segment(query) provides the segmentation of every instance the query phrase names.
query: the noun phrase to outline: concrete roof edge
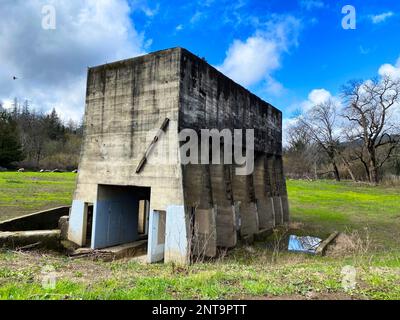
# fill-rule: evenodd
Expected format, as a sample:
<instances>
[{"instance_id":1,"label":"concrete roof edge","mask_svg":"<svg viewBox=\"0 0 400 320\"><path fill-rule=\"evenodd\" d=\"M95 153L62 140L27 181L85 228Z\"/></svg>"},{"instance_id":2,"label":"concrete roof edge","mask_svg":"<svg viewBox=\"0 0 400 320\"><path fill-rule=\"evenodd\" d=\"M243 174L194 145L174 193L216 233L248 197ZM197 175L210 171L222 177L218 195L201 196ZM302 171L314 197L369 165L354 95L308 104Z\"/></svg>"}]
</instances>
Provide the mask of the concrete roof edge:
<instances>
[{"instance_id":1,"label":"concrete roof edge","mask_svg":"<svg viewBox=\"0 0 400 320\"><path fill-rule=\"evenodd\" d=\"M154 55L176 51L181 51L181 52L207 64L208 67L212 69L219 74L235 84L251 95L260 100L264 103L270 106L278 112L282 114L282 111L253 93L249 90L233 80L203 59L185 48L178 46L174 47L155 51L147 53L144 53L134 57L103 64L87 68L90 70L94 70L103 68L106 66L111 66L120 64L142 58L149 55Z\"/></svg>"},{"instance_id":2,"label":"concrete roof edge","mask_svg":"<svg viewBox=\"0 0 400 320\"><path fill-rule=\"evenodd\" d=\"M282 114L282 111L274 106L270 103L264 100L255 94L253 93L248 89L244 87L226 75L210 64L205 60L194 54L188 50L184 48L180 48L182 51L183 52L190 55L196 59L197 59L204 62L205 63L212 69L216 72L235 84L236 85L241 88L252 96L260 100L264 103L270 106L278 112Z\"/></svg>"},{"instance_id":3,"label":"concrete roof edge","mask_svg":"<svg viewBox=\"0 0 400 320\"><path fill-rule=\"evenodd\" d=\"M149 55L154 55L162 53L172 52L173 51L181 50L184 48L178 47L171 47L173 48L169 48L155 51L147 53L143 53L133 57L119 60L115 61L107 62L103 64L102 64L89 67L87 68L91 70L93 69L97 69L102 68L106 66L110 66L119 64L131 61L142 58Z\"/></svg>"}]
</instances>

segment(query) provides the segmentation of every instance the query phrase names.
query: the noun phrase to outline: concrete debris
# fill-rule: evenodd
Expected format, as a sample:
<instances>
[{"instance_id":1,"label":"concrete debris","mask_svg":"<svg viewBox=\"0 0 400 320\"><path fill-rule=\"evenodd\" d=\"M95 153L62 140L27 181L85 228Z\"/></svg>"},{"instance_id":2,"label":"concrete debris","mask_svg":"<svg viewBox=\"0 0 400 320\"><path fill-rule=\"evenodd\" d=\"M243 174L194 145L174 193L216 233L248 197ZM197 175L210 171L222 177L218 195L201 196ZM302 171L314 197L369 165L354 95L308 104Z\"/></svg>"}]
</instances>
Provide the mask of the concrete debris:
<instances>
[{"instance_id":1,"label":"concrete debris","mask_svg":"<svg viewBox=\"0 0 400 320\"><path fill-rule=\"evenodd\" d=\"M38 246L50 249L58 249L60 246L60 230L40 230L36 231L28 231L6 232L0 232L0 247L5 247L9 248L14 249L35 244Z\"/></svg>"},{"instance_id":2,"label":"concrete debris","mask_svg":"<svg viewBox=\"0 0 400 320\"><path fill-rule=\"evenodd\" d=\"M329 237L324 240L316 237L306 236L301 237L294 235L290 235L289 239L288 250L290 251L301 252L320 255L325 255L326 250L328 246L332 243L339 234L339 233L335 231Z\"/></svg>"}]
</instances>

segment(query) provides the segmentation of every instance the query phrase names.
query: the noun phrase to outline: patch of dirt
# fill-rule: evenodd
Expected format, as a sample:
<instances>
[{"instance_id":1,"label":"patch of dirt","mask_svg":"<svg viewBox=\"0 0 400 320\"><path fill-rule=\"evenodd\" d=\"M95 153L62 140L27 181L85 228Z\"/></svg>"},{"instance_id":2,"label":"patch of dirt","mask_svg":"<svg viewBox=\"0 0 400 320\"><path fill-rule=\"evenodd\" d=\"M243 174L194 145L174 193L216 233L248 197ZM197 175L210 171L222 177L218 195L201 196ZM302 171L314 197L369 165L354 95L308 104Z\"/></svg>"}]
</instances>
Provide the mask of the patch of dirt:
<instances>
[{"instance_id":1,"label":"patch of dirt","mask_svg":"<svg viewBox=\"0 0 400 320\"><path fill-rule=\"evenodd\" d=\"M354 233L348 234L344 233L340 233L335 239L332 243L327 246L326 253L327 256L336 257L340 257L349 255L361 252L361 251L368 250L368 244L362 239L358 233Z\"/></svg>"},{"instance_id":2,"label":"patch of dirt","mask_svg":"<svg viewBox=\"0 0 400 320\"><path fill-rule=\"evenodd\" d=\"M13 270L14 272L31 270L34 271L36 278L41 276L40 270L50 267L54 268L57 278L62 279L72 279L84 283L92 283L100 279L105 279L111 276L112 272L106 264L96 263L95 261L79 259L73 260L59 253L46 251L46 252L37 250L28 252L15 251L12 258L5 260L0 260L0 268L4 267Z\"/></svg>"},{"instance_id":3,"label":"patch of dirt","mask_svg":"<svg viewBox=\"0 0 400 320\"><path fill-rule=\"evenodd\" d=\"M303 230L304 228L304 223L300 222L290 222L289 227L290 230Z\"/></svg>"}]
</instances>

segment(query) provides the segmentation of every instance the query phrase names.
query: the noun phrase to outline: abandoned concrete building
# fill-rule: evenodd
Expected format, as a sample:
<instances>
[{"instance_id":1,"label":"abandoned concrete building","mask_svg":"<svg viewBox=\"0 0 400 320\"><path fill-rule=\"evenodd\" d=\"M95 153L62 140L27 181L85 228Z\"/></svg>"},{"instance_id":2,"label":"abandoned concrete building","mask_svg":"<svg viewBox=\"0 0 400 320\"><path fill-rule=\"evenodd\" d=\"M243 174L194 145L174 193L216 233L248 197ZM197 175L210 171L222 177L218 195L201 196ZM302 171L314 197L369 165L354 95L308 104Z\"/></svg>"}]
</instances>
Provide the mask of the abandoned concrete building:
<instances>
[{"instance_id":1,"label":"abandoned concrete building","mask_svg":"<svg viewBox=\"0 0 400 320\"><path fill-rule=\"evenodd\" d=\"M218 248L232 248L242 239L251 239L254 235L289 222L289 211L282 159L282 116L281 112L231 80L202 59L181 48L173 48L126 60L95 67L88 69L85 118L85 134L81 152L77 184L69 219L68 239L80 246L98 249L132 243L142 239L147 239L147 259L150 263L158 261L188 263L192 257L202 254L208 257L216 256ZM204 129L254 129L254 171L247 175L237 175L234 170L237 164L183 164L179 161L160 165L149 160L153 155L149 150L156 150L171 141L179 158L179 131L187 128L197 131ZM149 132L158 129L152 141L148 141ZM220 148L222 155L223 143L221 138Z\"/></svg>"}]
</instances>

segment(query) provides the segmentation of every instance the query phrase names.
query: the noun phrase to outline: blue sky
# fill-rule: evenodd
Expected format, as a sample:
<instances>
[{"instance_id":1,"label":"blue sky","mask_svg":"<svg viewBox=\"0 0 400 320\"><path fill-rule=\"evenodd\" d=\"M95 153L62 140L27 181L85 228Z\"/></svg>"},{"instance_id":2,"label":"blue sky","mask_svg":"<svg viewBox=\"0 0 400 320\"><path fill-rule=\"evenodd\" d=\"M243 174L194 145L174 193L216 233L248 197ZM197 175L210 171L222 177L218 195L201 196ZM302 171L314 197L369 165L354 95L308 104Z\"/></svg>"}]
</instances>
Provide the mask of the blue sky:
<instances>
[{"instance_id":1,"label":"blue sky","mask_svg":"<svg viewBox=\"0 0 400 320\"><path fill-rule=\"evenodd\" d=\"M0 99L7 107L14 96L29 100L32 105L45 111L55 107L65 119L70 118L78 119L83 115L86 67L176 46L181 46L206 59L211 64L264 99L282 110L287 120L311 104L330 95L335 96L339 94L341 85L352 79L366 79L377 76L385 70L400 75L400 2L395 0L355 0L339 1L317 0L242 0L238 1L216 0L191 1L143 0L88 0L78 1L48 0L3 0L0 5L3 18L0 22ZM49 3L55 7L57 15L57 29L48 31L41 28L40 22L43 17L42 7ZM356 30L346 30L342 29L342 7L349 4L356 9ZM19 81L9 81L12 75L19 76Z\"/></svg>"},{"instance_id":2,"label":"blue sky","mask_svg":"<svg viewBox=\"0 0 400 320\"><path fill-rule=\"evenodd\" d=\"M236 2L235 1L201 1L189 3L185 1L162 1L153 7L157 12L150 21L144 13L139 11L131 16L137 26L144 25L145 35L152 39L151 51L178 45L182 46L203 57L210 63L217 66L223 63L228 49L235 40L245 41L257 32L265 29L264 23L272 19L284 19L289 16L299 20L297 40L279 55L280 65L269 74L284 87L280 92L266 92L264 79L246 86L252 91L284 111L286 116L291 116L292 106L305 100L311 91L318 88L323 88L334 94L338 93L342 84L353 78L361 78L365 79L376 76L381 65L388 63L394 64L400 55L400 1L387 1L330 1L326 0L304 1L295 0L283 1L275 0L269 1L245 0ZM357 25L355 30L344 30L341 23L344 16L341 9L349 3L356 8ZM378 19L379 23L372 18L386 13L385 18Z\"/></svg>"}]
</instances>

